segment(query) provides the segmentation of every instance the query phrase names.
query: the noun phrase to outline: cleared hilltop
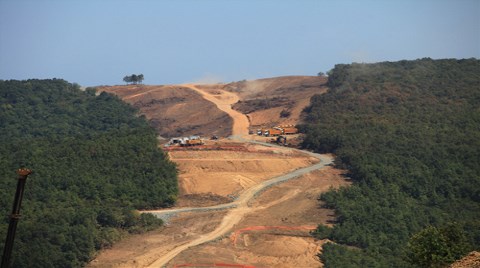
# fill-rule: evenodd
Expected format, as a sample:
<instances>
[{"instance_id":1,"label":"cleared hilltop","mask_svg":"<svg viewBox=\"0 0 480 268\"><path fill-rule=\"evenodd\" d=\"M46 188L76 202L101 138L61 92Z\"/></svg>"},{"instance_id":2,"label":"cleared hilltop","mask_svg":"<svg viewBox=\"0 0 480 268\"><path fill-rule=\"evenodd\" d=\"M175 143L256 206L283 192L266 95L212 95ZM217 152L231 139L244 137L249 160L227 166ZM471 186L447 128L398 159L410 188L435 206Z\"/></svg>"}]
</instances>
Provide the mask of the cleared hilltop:
<instances>
[{"instance_id":1,"label":"cleared hilltop","mask_svg":"<svg viewBox=\"0 0 480 268\"><path fill-rule=\"evenodd\" d=\"M216 108L214 104L202 98L201 94L185 85L152 86L142 85L100 87L99 90L115 94L141 111L162 136L171 137L197 134L208 137L212 135L227 137L232 133L232 119L225 113ZM316 94L320 94L326 91L326 78L315 76L287 76L280 77L238 82L226 84L198 85L196 86L214 95L216 90L223 90L232 92L239 96L239 100L232 108L247 115L250 122L250 129L254 130L261 127L270 127L280 123L287 124L296 124L302 121L301 111L309 105L311 97Z\"/></svg>"}]
</instances>

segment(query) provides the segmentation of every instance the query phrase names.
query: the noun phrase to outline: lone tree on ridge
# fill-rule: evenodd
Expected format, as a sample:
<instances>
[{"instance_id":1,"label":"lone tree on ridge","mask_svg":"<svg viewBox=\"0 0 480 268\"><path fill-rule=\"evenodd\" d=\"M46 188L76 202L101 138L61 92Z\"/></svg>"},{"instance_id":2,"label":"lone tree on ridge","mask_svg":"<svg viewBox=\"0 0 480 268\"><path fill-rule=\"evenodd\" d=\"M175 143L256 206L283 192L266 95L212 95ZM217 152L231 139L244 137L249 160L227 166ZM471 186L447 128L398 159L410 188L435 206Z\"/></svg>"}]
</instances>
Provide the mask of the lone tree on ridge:
<instances>
[{"instance_id":1,"label":"lone tree on ridge","mask_svg":"<svg viewBox=\"0 0 480 268\"><path fill-rule=\"evenodd\" d=\"M129 83L134 84L142 84L143 79L144 81L144 76L143 74L135 75L137 74L133 74L129 76L128 75L123 78L123 81L127 83L127 86Z\"/></svg>"}]
</instances>

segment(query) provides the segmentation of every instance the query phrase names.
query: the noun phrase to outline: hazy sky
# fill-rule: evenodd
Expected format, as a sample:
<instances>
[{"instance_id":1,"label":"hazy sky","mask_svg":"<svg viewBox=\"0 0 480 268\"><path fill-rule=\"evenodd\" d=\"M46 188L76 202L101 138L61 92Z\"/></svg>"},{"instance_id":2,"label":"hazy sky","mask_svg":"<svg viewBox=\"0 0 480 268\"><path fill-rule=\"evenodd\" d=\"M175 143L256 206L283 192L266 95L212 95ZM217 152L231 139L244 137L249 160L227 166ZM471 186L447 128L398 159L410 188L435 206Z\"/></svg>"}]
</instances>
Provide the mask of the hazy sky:
<instances>
[{"instance_id":1,"label":"hazy sky","mask_svg":"<svg viewBox=\"0 0 480 268\"><path fill-rule=\"evenodd\" d=\"M368 1L236 0L138 0L134 1L106 0L0 0L0 79L61 78L86 86L122 84L122 78L129 74L144 74L146 84L167 84L200 81L230 81L287 75L315 75L320 71L326 72L338 63L392 61L427 57L436 58L480 58L480 0L374 0Z\"/></svg>"}]
</instances>

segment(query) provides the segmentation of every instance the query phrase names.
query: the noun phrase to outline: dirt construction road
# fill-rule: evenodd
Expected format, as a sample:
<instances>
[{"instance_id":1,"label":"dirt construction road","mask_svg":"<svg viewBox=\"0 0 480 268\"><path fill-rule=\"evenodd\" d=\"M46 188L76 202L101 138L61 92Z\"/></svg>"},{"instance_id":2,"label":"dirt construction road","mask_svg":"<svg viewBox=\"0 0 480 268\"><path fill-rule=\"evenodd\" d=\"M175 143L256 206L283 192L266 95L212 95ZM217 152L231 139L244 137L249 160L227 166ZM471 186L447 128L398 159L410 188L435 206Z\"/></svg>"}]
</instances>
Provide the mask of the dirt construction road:
<instances>
[{"instance_id":1,"label":"dirt construction road","mask_svg":"<svg viewBox=\"0 0 480 268\"><path fill-rule=\"evenodd\" d=\"M228 232L243 218L245 214L254 212L257 208L250 207L249 202L254 199L255 196L264 190L274 185L302 175L321 168L331 163L333 159L323 155L318 155L321 162L306 168L299 169L290 173L272 179L257 185L244 192L235 202L228 204L224 204L211 207L201 208L185 208L168 210L154 211L145 211L163 218L162 215L166 215L170 216L176 213L182 212L201 211L212 210L231 209L223 219L219 227L218 227L212 232L204 235L190 242L177 247L169 252L153 263L148 267L161 267L166 264L178 254L187 249L219 238Z\"/></svg>"},{"instance_id":2,"label":"dirt construction road","mask_svg":"<svg viewBox=\"0 0 480 268\"><path fill-rule=\"evenodd\" d=\"M186 212L214 210L230 209L222 220L219 226L211 232L200 236L192 241L185 243L174 248L149 265L148 267L162 267L168 264L169 261L182 252L190 248L222 237L234 228L236 224L240 222L246 214L251 213L260 208L251 207L249 204L258 194L274 185L322 168L332 163L333 159L329 156L312 153L307 153L311 156L318 158L320 162L311 166L299 169L284 175L276 177L250 188L244 192L232 203L200 208L185 208L154 211L145 211L156 215L161 218L166 219L175 213ZM245 142L251 142L245 138L248 134L248 120L246 116L232 109L231 105L238 101L238 97L232 93L224 91L218 91L218 95L213 95L193 85L182 85L196 91L201 94L204 98L214 103L217 107L231 116L234 121L234 125L231 138ZM258 142L255 143L267 146L276 147L275 145Z\"/></svg>"},{"instance_id":3,"label":"dirt construction road","mask_svg":"<svg viewBox=\"0 0 480 268\"><path fill-rule=\"evenodd\" d=\"M221 110L228 114L233 120L232 136L237 137L242 137L248 135L249 122L247 117L243 114L239 112L232 109L232 105L238 102L239 98L236 94L227 91L221 90L216 91L220 94L215 95L211 94L206 91L202 90L196 86L192 84L185 84L181 86L183 86L191 89L201 94L203 98L213 103Z\"/></svg>"},{"instance_id":4,"label":"dirt construction road","mask_svg":"<svg viewBox=\"0 0 480 268\"><path fill-rule=\"evenodd\" d=\"M204 146L188 148L169 148L169 158L179 166L179 195L175 208L155 211L147 211L165 220L166 224L160 228L144 234L131 235L114 244L112 248L102 250L87 266L92 268L173 267L212 267L219 263L252 267L322 267L317 255L326 241L313 239L307 232L319 224L330 226L336 219L333 211L319 206L317 197L329 189L350 185L342 170L328 166L334 156L316 154L263 142L271 139L255 135L248 135L248 128L285 123L277 121L281 109L292 111L291 122L296 125L300 120L294 114L304 108L298 100L308 102L307 95L320 92L320 88L301 79L291 85L282 80L268 88L263 87L244 96L245 88L233 89L224 85L200 85L196 84L151 86L128 86L108 87L103 90L116 94L136 107L154 123L161 136L191 135L192 130L202 136L218 135L219 140L208 140ZM256 110L255 100L265 98L286 98L285 105L266 110L244 111L236 107L241 104ZM298 136L289 136L289 140L294 144ZM253 100L250 107L248 100Z\"/></svg>"}]
</instances>

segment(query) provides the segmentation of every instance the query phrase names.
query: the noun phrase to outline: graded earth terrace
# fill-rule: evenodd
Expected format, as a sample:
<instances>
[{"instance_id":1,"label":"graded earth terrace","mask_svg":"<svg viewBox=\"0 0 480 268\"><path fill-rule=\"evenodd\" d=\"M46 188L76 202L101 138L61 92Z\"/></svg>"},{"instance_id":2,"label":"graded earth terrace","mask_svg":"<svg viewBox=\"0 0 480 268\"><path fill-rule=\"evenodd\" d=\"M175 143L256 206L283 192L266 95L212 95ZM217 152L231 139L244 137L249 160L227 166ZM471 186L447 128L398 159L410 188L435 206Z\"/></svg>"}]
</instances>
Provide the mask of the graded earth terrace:
<instances>
[{"instance_id":1,"label":"graded earth terrace","mask_svg":"<svg viewBox=\"0 0 480 268\"><path fill-rule=\"evenodd\" d=\"M270 138L248 133L256 129L281 124L297 124L301 121L300 111L304 109L313 94L324 92L324 77L282 77L248 82L223 85L139 86L123 86L103 88L103 90L114 93L136 106L152 121L173 122L157 130L167 137L196 134L206 137L203 146L177 149L167 148L170 159L178 164L180 195L174 208L151 212L169 223L161 229L144 235L132 236L104 251L91 263L89 267L179 267L183 265L214 265L218 264L241 265L252 267L309 267L321 265L316 255L325 241L317 241L308 234L319 223L330 224L334 219L332 211L318 206L317 196L322 192L350 184L341 171L328 166L332 160L331 156L314 154L270 143ZM301 94L295 94L291 87L299 82L303 90ZM211 135L220 136L219 140L207 140ZM184 127L178 132L171 132L178 126ZM284 96L279 103L276 94ZM257 107L258 102L264 103L268 104ZM209 108L209 114L200 111ZM175 117L181 110L182 116ZM235 111L232 106L240 109Z\"/></svg>"}]
</instances>

